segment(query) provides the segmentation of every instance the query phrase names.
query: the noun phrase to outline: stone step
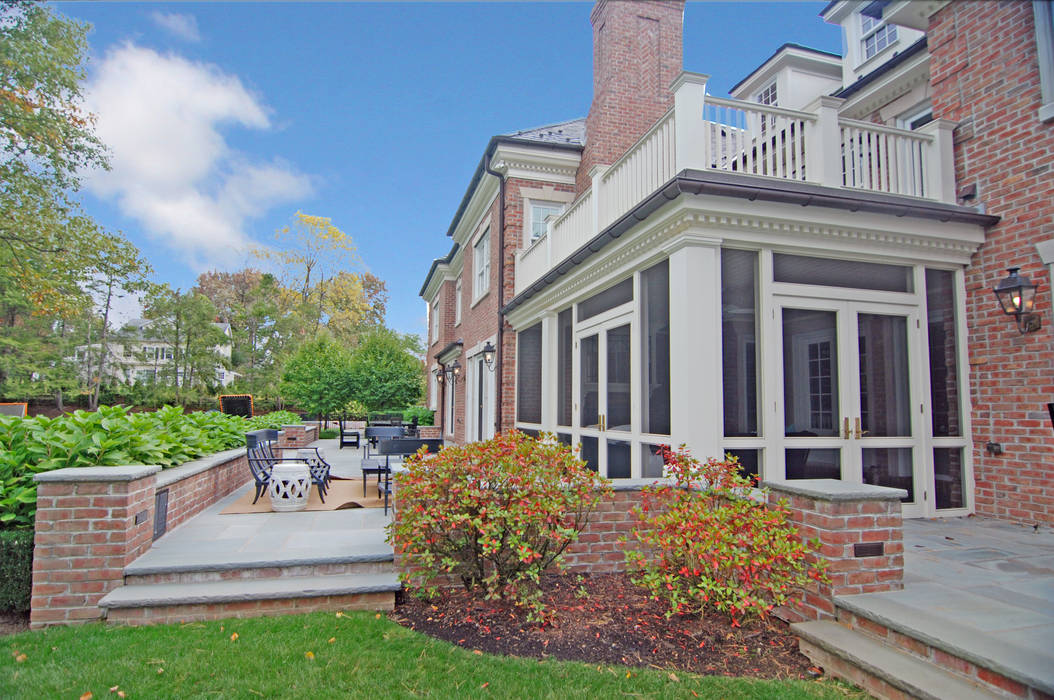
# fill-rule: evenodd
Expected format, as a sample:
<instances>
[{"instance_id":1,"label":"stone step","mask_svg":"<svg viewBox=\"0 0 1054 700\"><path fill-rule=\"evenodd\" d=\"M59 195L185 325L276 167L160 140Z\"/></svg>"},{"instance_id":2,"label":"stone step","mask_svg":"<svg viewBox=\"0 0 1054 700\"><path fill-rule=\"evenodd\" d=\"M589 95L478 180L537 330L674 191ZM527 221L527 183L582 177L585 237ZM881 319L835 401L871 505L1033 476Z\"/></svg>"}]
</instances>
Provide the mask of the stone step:
<instances>
[{"instance_id":1,"label":"stone step","mask_svg":"<svg viewBox=\"0 0 1054 700\"><path fill-rule=\"evenodd\" d=\"M227 561L204 561L190 562L175 560L168 562L155 560L148 564L136 562L125 568L125 586L156 584L203 583L231 580L249 580L338 575L343 574L385 574L394 572L393 553L389 550L348 555L275 559L235 559Z\"/></svg>"},{"instance_id":2,"label":"stone step","mask_svg":"<svg viewBox=\"0 0 1054 700\"><path fill-rule=\"evenodd\" d=\"M352 574L221 581L215 582L126 585L111 591L99 603L108 621L138 624L202 620L328 610L368 609L385 611L393 609L395 592L402 586L394 573L377 574Z\"/></svg>"},{"instance_id":3,"label":"stone step","mask_svg":"<svg viewBox=\"0 0 1054 700\"><path fill-rule=\"evenodd\" d=\"M901 698L905 695L924 700L978 700L1007 697L978 686L929 662L832 621L811 621L792 624L791 628L799 635L801 651L815 664L823 668L827 674L848 680L880 698Z\"/></svg>"},{"instance_id":4,"label":"stone step","mask_svg":"<svg viewBox=\"0 0 1054 700\"><path fill-rule=\"evenodd\" d=\"M919 658L951 671L971 682L1017 697L1028 697L1032 689L1054 697L1054 673L1051 669L1049 649L1037 649L988 633L981 629L952 621L945 616L935 615L916 605L907 605L897 599L911 593L906 591L839 597L835 599L838 619L842 624L881 642L892 644ZM951 600L960 593L948 589L944 603L960 610L982 612L967 600Z\"/></svg>"}]
</instances>

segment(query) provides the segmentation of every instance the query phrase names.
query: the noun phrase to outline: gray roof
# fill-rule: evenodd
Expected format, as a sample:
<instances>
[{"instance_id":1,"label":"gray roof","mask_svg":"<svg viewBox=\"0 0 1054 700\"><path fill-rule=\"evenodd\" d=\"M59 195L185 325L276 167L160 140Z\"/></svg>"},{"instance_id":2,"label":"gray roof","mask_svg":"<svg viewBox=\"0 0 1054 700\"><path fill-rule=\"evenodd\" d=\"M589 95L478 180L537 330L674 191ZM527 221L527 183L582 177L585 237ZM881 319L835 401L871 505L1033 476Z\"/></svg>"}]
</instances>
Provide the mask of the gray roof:
<instances>
[{"instance_id":1,"label":"gray roof","mask_svg":"<svg viewBox=\"0 0 1054 700\"><path fill-rule=\"evenodd\" d=\"M584 146L586 122L585 117L573 120L522 130L502 135L513 138L548 143L574 144Z\"/></svg>"}]
</instances>

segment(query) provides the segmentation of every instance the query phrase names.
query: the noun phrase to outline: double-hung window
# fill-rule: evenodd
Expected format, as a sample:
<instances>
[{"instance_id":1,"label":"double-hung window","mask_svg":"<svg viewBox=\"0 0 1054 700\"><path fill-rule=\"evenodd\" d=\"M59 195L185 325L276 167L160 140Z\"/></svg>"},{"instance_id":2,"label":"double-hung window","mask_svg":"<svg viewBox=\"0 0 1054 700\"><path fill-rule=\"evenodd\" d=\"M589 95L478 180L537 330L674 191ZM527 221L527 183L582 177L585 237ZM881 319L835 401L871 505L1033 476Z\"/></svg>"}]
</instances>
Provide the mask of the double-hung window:
<instances>
[{"instance_id":1,"label":"double-hung window","mask_svg":"<svg viewBox=\"0 0 1054 700\"><path fill-rule=\"evenodd\" d=\"M555 202L536 201L532 201L530 207L530 243L534 242L547 232L547 218L551 216L557 216L563 211L563 205Z\"/></svg>"},{"instance_id":2,"label":"double-hung window","mask_svg":"<svg viewBox=\"0 0 1054 700\"><path fill-rule=\"evenodd\" d=\"M439 298L438 297L432 302L431 309L431 320L432 324L431 331L431 342L434 343L438 341L439 337L439 326L440 322L439 315Z\"/></svg>"},{"instance_id":3,"label":"double-hung window","mask_svg":"<svg viewBox=\"0 0 1054 700\"><path fill-rule=\"evenodd\" d=\"M489 289L490 267L490 232L488 228L475 244L473 250L474 277L473 298L477 299L484 295Z\"/></svg>"},{"instance_id":4,"label":"double-hung window","mask_svg":"<svg viewBox=\"0 0 1054 700\"><path fill-rule=\"evenodd\" d=\"M895 25L885 23L880 19L861 14L861 27L862 47L864 60L868 60L896 42L897 38L897 29Z\"/></svg>"},{"instance_id":5,"label":"double-hung window","mask_svg":"<svg viewBox=\"0 0 1054 700\"><path fill-rule=\"evenodd\" d=\"M455 290L455 326L461 324L462 314L462 277L460 276L456 279Z\"/></svg>"}]
</instances>

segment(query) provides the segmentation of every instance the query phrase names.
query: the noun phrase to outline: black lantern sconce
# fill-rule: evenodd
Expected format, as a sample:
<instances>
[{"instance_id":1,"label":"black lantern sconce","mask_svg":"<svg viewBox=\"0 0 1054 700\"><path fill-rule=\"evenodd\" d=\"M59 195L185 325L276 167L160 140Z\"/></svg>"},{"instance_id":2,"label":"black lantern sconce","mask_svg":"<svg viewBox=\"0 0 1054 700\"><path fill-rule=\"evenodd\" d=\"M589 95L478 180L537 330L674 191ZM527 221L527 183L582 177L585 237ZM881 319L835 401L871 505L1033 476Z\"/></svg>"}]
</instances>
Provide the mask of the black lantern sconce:
<instances>
[{"instance_id":1,"label":"black lantern sconce","mask_svg":"<svg viewBox=\"0 0 1054 700\"><path fill-rule=\"evenodd\" d=\"M438 365L440 366L433 370L433 373L436 378L436 380L439 384L443 383L445 375L445 369L443 365Z\"/></svg>"},{"instance_id":2,"label":"black lantern sconce","mask_svg":"<svg viewBox=\"0 0 1054 700\"><path fill-rule=\"evenodd\" d=\"M1013 267L1008 269L1008 276L1001 280L993 290L1004 313L1014 316L1019 332L1024 334L1041 329L1041 320L1039 314L1033 313L1036 293L1038 285L1032 283L1028 277L1019 274L1019 268Z\"/></svg>"},{"instance_id":3,"label":"black lantern sconce","mask_svg":"<svg viewBox=\"0 0 1054 700\"><path fill-rule=\"evenodd\" d=\"M494 364L496 349L490 341L488 341L483 348L483 360L489 370L494 372Z\"/></svg>"},{"instance_id":4,"label":"black lantern sconce","mask_svg":"<svg viewBox=\"0 0 1054 700\"><path fill-rule=\"evenodd\" d=\"M460 376L461 368L459 361L455 359L454 362L447 366L445 370L450 384L456 384Z\"/></svg>"}]
</instances>

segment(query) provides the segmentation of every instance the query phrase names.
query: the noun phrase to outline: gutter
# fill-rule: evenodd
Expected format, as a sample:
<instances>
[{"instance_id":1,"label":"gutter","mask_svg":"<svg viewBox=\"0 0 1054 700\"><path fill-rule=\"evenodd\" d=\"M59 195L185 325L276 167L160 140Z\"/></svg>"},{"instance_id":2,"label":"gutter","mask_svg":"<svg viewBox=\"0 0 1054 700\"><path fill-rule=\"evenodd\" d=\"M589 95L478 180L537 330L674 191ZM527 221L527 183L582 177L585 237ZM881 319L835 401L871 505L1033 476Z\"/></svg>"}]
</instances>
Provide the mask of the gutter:
<instances>
[{"instance_id":1,"label":"gutter","mask_svg":"<svg viewBox=\"0 0 1054 700\"><path fill-rule=\"evenodd\" d=\"M497 296L498 320L498 325L496 337L495 384L495 390L494 435L501 433L503 406L503 366L504 346L503 341L505 320L502 308L504 303L503 294L504 290L506 261L505 237L506 178L500 173L492 169L489 160L492 155L492 151L482 162L486 173L498 178L499 188L498 198L499 204L499 218L498 222L499 238L499 268Z\"/></svg>"},{"instance_id":2,"label":"gutter","mask_svg":"<svg viewBox=\"0 0 1054 700\"><path fill-rule=\"evenodd\" d=\"M875 192L842 190L813 184L786 180L762 180L749 175L709 171L684 170L637 205L533 283L500 310L504 316L583 263L666 204L685 194L720 196L806 206L818 206L855 212L859 211L891 215L899 217L908 216L945 222L967 223L987 228L999 222L1000 217L980 213L965 207Z\"/></svg>"}]
</instances>

